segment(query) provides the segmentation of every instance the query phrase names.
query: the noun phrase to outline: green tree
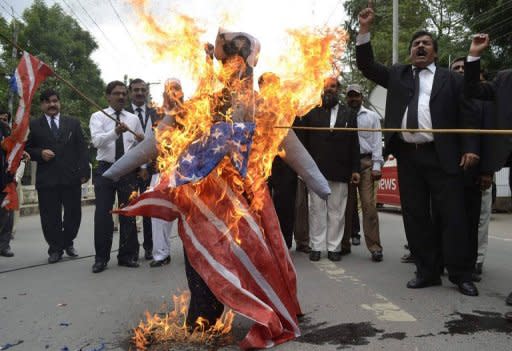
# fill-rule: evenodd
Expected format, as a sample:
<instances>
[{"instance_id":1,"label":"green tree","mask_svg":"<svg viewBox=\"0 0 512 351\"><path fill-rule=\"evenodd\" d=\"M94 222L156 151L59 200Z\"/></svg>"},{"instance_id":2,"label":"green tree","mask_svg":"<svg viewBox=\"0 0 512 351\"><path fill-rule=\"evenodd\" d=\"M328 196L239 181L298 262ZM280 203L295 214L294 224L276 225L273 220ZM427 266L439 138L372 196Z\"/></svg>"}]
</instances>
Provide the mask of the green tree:
<instances>
[{"instance_id":1,"label":"green tree","mask_svg":"<svg viewBox=\"0 0 512 351\"><path fill-rule=\"evenodd\" d=\"M48 7L43 0L34 0L32 6L24 11L22 17L23 22L17 24L19 30L18 43L21 47L50 65L61 76L69 81L82 92L101 105L105 104L103 95L104 89L104 83L100 76L100 70L90 57L92 53L98 46L92 36L86 31L82 30L77 22L71 17L65 14L58 4ZM62 105L62 113L79 118L84 129L88 130L88 121L90 116L96 109L84 100L64 84L55 78L48 78L40 89L51 87L56 89L60 93ZM2 42L1 66L12 72L17 64L11 57L12 48L9 44ZM9 27L12 28L12 23L4 26L0 21L0 29L4 35L11 37ZM40 113L38 98L34 100L31 112L34 117ZM0 85L0 98L5 99L2 95L3 89Z\"/></svg>"},{"instance_id":2,"label":"green tree","mask_svg":"<svg viewBox=\"0 0 512 351\"><path fill-rule=\"evenodd\" d=\"M512 67L512 0L474 0L461 2L459 10L463 15L464 23L470 28L472 34L481 32L490 34L491 44L491 50L485 53L483 60L486 64L487 68L492 74L499 70ZM469 40L466 46L466 51L469 47Z\"/></svg>"}]
</instances>

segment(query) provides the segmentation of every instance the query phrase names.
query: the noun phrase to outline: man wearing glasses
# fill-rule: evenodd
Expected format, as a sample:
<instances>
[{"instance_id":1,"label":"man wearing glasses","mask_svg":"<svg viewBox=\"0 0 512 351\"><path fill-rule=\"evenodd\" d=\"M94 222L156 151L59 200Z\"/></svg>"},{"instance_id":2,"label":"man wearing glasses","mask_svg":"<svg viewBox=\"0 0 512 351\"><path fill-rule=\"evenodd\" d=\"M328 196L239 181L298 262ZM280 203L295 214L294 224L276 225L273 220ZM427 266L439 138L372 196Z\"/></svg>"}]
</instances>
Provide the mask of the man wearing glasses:
<instances>
[{"instance_id":1,"label":"man wearing glasses","mask_svg":"<svg viewBox=\"0 0 512 351\"><path fill-rule=\"evenodd\" d=\"M115 182L102 175L112 164L144 138L143 131L137 116L123 109L126 101L127 91L125 84L119 81L111 81L106 88L106 96L109 106L102 111L114 118L107 117L101 110L92 114L89 124L92 142L97 151L96 159L98 163L93 175L96 203L94 218L95 263L92 268L92 273L99 273L105 269L110 258L114 226L111 211L117 194L119 207L128 203L131 193L137 189L136 173L132 172ZM135 257L137 253L137 236L135 218L122 216L119 218L120 226L118 261L118 265L128 267L138 267Z\"/></svg>"}]
</instances>

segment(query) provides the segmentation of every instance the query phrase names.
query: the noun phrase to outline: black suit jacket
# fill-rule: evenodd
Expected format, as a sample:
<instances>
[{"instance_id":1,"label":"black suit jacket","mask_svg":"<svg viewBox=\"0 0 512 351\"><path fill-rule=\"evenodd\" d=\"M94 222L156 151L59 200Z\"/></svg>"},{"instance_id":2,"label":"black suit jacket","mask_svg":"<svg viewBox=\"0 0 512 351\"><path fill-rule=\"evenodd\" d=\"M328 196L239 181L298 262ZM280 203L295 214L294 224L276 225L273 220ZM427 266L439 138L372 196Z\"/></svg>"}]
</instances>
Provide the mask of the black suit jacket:
<instances>
[{"instance_id":1,"label":"black suit jacket","mask_svg":"<svg viewBox=\"0 0 512 351\"><path fill-rule=\"evenodd\" d=\"M480 82L480 60L465 63L464 90L467 97L485 100L494 101L494 115L492 112L487 114L486 118L491 120L490 127L494 129L512 129L512 70L510 69L498 72L496 78L491 82ZM499 170L505 163L512 150L512 136L491 136L490 141L493 151L490 161L495 170Z\"/></svg>"},{"instance_id":2,"label":"black suit jacket","mask_svg":"<svg viewBox=\"0 0 512 351\"><path fill-rule=\"evenodd\" d=\"M153 108L151 108L146 105L145 114L145 118L147 122L146 124L146 128L152 126L154 126L156 122L160 119L158 115L156 110ZM132 104L131 103L124 109L127 111L138 116L137 112L133 110ZM144 129L144 132L146 132L143 125L140 126Z\"/></svg>"},{"instance_id":3,"label":"black suit jacket","mask_svg":"<svg viewBox=\"0 0 512 351\"><path fill-rule=\"evenodd\" d=\"M320 170L327 180L348 183L352 173L359 172L360 166L359 141L357 132L315 131L311 131L297 130L297 135L316 163ZM321 107L315 107L301 119L294 124L300 126L319 127L329 127L331 110ZM335 125L336 128L341 127L357 128L357 116L356 111L340 104Z\"/></svg>"},{"instance_id":4,"label":"black suit jacket","mask_svg":"<svg viewBox=\"0 0 512 351\"><path fill-rule=\"evenodd\" d=\"M365 77L387 89L387 95L384 128L400 128L404 114L410 100L414 94L414 83L411 65L397 64L389 67L376 62L375 63L371 43L356 46L356 53L357 65ZM463 78L458 74L441 67L436 67L430 100L430 110L433 129L473 128L477 126L475 119L478 113L473 103L463 97ZM479 147L475 145L479 137L471 136L459 136L455 134L434 134L434 143L441 165L446 172L452 174L460 172L459 162L462 154L468 152L477 153ZM398 157L397 148L399 137L396 132L384 132L385 142L385 155L394 154Z\"/></svg>"},{"instance_id":5,"label":"black suit jacket","mask_svg":"<svg viewBox=\"0 0 512 351\"><path fill-rule=\"evenodd\" d=\"M79 120L61 115L59 121L59 136L57 139L53 136L47 120L44 115L39 118L31 120L30 125L30 133L26 145L26 150L30 155L32 160L37 162L36 183L36 189L61 185L77 185L81 184L81 178L90 178L90 168L88 160L87 146ZM55 157L51 160L47 162L42 159L41 153L43 149L50 149L55 153Z\"/></svg>"}]
</instances>

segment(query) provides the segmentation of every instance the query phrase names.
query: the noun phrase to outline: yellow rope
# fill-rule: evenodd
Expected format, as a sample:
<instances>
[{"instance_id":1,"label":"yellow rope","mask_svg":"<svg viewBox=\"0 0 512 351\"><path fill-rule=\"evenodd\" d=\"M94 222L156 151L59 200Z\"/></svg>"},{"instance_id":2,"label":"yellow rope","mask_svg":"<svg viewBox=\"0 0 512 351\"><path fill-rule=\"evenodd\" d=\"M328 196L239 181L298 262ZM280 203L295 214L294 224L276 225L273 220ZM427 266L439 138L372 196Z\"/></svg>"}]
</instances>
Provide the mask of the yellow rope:
<instances>
[{"instance_id":1,"label":"yellow rope","mask_svg":"<svg viewBox=\"0 0 512 351\"><path fill-rule=\"evenodd\" d=\"M276 126L273 128L286 129L306 130L317 131L337 131L352 132L356 131L379 132L399 132L422 133L455 134L478 134L501 135L512 135L512 130L498 129L413 129L391 128L342 128L338 127L334 128L324 127L312 127L290 126Z\"/></svg>"}]
</instances>

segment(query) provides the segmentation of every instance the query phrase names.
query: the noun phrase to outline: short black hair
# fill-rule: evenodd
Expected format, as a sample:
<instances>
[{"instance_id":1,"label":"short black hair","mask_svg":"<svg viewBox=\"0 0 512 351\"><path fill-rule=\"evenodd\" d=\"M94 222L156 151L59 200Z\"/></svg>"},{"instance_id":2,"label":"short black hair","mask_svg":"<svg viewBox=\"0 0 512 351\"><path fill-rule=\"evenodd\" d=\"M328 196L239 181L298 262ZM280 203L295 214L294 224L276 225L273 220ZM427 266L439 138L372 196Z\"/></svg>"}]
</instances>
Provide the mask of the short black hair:
<instances>
[{"instance_id":1,"label":"short black hair","mask_svg":"<svg viewBox=\"0 0 512 351\"><path fill-rule=\"evenodd\" d=\"M139 78L134 78L136 79L131 80L129 84L128 88L131 92L132 88L132 85L140 83L146 84L145 81Z\"/></svg>"},{"instance_id":2,"label":"short black hair","mask_svg":"<svg viewBox=\"0 0 512 351\"><path fill-rule=\"evenodd\" d=\"M50 97L55 96L56 96L59 101L60 101L60 97L56 90L50 88L41 92L40 97L40 102L47 101L49 101Z\"/></svg>"},{"instance_id":3,"label":"short black hair","mask_svg":"<svg viewBox=\"0 0 512 351\"><path fill-rule=\"evenodd\" d=\"M432 40L435 52L438 53L438 44L437 39L434 38L433 34L429 32L424 30L419 30L421 31L418 31L413 34L411 39L409 43L408 51L410 52L411 50L413 41L420 37L425 36L429 36Z\"/></svg>"},{"instance_id":4,"label":"short black hair","mask_svg":"<svg viewBox=\"0 0 512 351\"><path fill-rule=\"evenodd\" d=\"M112 91L113 91L115 87L120 86L126 87L126 85L122 82L118 80L114 80L116 81L111 81L111 82L107 84L105 91L106 94L109 95L110 95Z\"/></svg>"}]
</instances>

